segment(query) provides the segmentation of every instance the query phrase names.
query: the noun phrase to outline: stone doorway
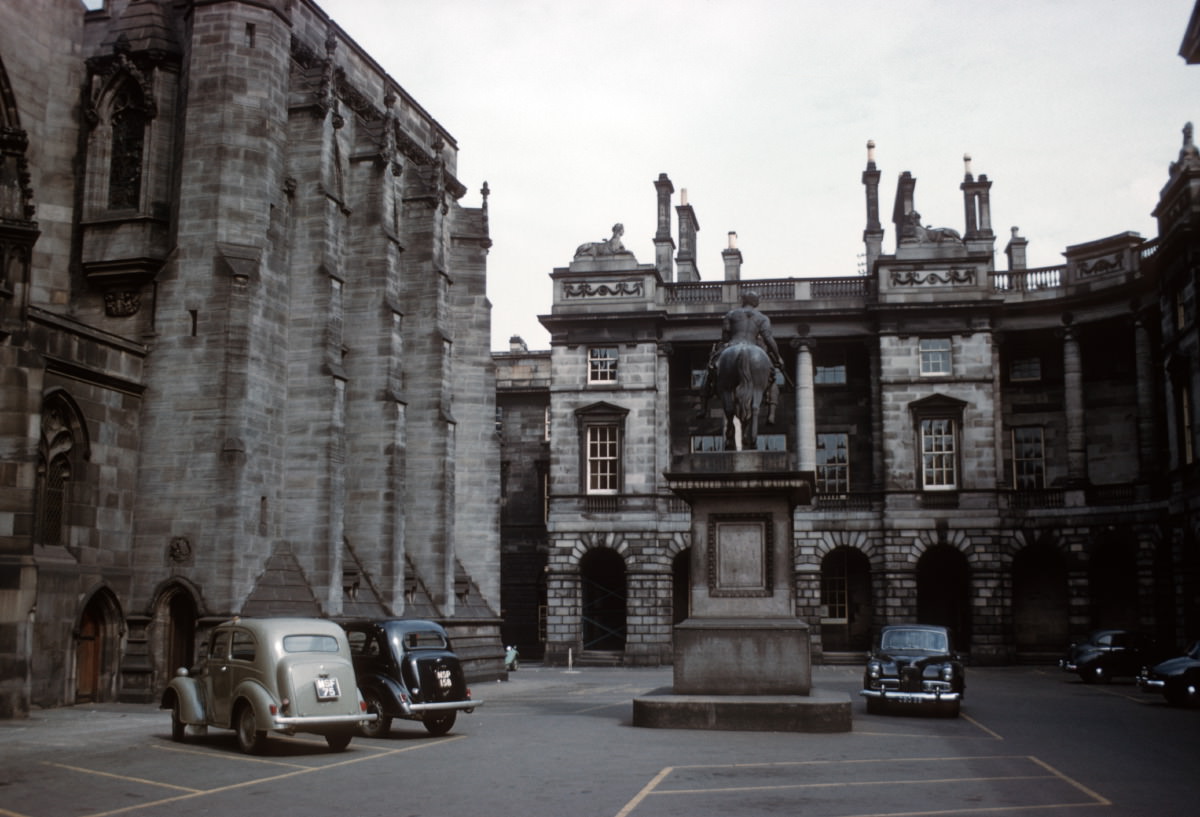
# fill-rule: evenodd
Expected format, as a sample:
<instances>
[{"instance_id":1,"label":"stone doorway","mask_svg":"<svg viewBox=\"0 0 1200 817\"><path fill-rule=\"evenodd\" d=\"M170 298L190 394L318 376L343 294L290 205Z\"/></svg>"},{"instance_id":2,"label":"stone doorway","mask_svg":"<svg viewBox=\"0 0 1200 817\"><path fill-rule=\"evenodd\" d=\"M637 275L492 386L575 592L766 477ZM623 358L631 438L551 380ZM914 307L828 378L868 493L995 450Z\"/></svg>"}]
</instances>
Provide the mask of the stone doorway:
<instances>
[{"instance_id":1,"label":"stone doorway","mask_svg":"<svg viewBox=\"0 0 1200 817\"><path fill-rule=\"evenodd\" d=\"M822 647L825 652L867 652L871 645L871 590L870 563L865 554L854 548L842 546L830 551L821 561L821 600L822 608L821 633Z\"/></svg>"},{"instance_id":2,"label":"stone doorway","mask_svg":"<svg viewBox=\"0 0 1200 817\"><path fill-rule=\"evenodd\" d=\"M950 630L956 650L964 652L970 650L971 638L970 578L966 557L951 545L935 545L923 553L917 564L917 614L920 623L945 626Z\"/></svg>"},{"instance_id":3,"label":"stone doorway","mask_svg":"<svg viewBox=\"0 0 1200 817\"><path fill-rule=\"evenodd\" d=\"M1013 639L1018 659L1026 661L1048 660L1059 655L1070 640L1068 579L1065 561L1054 546L1047 544L1036 544L1025 548L1015 555L1012 568Z\"/></svg>"},{"instance_id":4,"label":"stone doorway","mask_svg":"<svg viewBox=\"0 0 1200 817\"><path fill-rule=\"evenodd\" d=\"M624 652L626 629L626 573L624 561L614 550L607 548L596 548L584 555L580 563L582 599L582 651Z\"/></svg>"}]
</instances>

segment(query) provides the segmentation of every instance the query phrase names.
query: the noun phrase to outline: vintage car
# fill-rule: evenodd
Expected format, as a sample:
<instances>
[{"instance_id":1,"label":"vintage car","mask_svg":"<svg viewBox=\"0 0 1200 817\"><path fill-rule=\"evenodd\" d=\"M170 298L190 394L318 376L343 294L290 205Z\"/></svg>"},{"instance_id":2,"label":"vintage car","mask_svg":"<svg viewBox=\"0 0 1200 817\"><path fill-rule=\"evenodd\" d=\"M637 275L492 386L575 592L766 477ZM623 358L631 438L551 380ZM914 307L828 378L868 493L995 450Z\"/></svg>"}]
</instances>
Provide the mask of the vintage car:
<instances>
[{"instance_id":1,"label":"vintage car","mask_svg":"<svg viewBox=\"0 0 1200 817\"><path fill-rule=\"evenodd\" d=\"M233 728L242 751L259 754L265 748L268 730L288 734L301 732L321 734L334 752L345 749L361 723L375 720L359 694L345 631L331 621L309 618L237 618L217 625L209 636L207 652L196 675L181 667L161 698L161 707L171 710L172 739L183 741L188 726Z\"/></svg>"},{"instance_id":2,"label":"vintage car","mask_svg":"<svg viewBox=\"0 0 1200 817\"><path fill-rule=\"evenodd\" d=\"M1103 629L1094 631L1083 641L1070 643L1066 654L1059 662L1060 668L1067 672L1076 673L1086 683L1107 682L1118 676L1135 677L1144 666L1152 665L1168 657L1155 643L1154 639L1146 634L1120 629Z\"/></svg>"},{"instance_id":3,"label":"vintage car","mask_svg":"<svg viewBox=\"0 0 1200 817\"><path fill-rule=\"evenodd\" d=\"M1174 706L1200 706L1200 639L1190 645L1183 655L1168 659L1152 667L1144 667L1137 677L1138 686L1144 691L1161 692L1168 703Z\"/></svg>"},{"instance_id":4,"label":"vintage car","mask_svg":"<svg viewBox=\"0 0 1200 817\"><path fill-rule=\"evenodd\" d=\"M919 624L885 626L869 656L865 669L861 695L865 698L868 712L876 713L894 705L917 705L951 717L958 716L965 689L965 674L962 659L953 652L950 635L945 627Z\"/></svg>"},{"instance_id":5,"label":"vintage car","mask_svg":"<svg viewBox=\"0 0 1200 817\"><path fill-rule=\"evenodd\" d=\"M354 620L341 622L348 636L360 690L369 711L378 717L360 727L366 737L382 737L388 735L394 718L421 721L432 736L445 735L453 727L458 711L471 712L483 702L472 699L459 658L453 651L448 634L442 626L432 621L411 619L381 619L377 620Z\"/></svg>"}]
</instances>

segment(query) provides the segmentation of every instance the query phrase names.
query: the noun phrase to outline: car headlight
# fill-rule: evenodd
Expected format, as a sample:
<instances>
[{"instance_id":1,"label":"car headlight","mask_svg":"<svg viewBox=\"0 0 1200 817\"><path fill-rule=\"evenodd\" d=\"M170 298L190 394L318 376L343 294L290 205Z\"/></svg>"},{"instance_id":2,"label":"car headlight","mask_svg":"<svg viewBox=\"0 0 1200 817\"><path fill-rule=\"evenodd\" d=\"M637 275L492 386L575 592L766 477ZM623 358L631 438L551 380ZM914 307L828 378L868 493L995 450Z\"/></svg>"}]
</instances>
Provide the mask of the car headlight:
<instances>
[{"instance_id":1,"label":"car headlight","mask_svg":"<svg viewBox=\"0 0 1200 817\"><path fill-rule=\"evenodd\" d=\"M869 662L867 669L869 677L873 679L880 679L882 672L882 668L880 662Z\"/></svg>"},{"instance_id":2,"label":"car headlight","mask_svg":"<svg viewBox=\"0 0 1200 817\"><path fill-rule=\"evenodd\" d=\"M948 682L953 680L954 674L954 669L952 664L945 664L942 669L942 679Z\"/></svg>"}]
</instances>

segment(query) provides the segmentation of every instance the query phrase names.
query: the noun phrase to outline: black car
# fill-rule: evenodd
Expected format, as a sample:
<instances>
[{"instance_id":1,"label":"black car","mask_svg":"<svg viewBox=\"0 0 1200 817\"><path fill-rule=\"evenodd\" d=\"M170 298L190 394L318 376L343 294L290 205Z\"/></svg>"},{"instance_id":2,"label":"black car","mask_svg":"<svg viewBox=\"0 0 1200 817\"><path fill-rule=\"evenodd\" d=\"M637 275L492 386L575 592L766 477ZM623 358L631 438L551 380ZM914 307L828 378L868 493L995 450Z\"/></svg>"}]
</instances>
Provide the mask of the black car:
<instances>
[{"instance_id":1,"label":"black car","mask_svg":"<svg viewBox=\"0 0 1200 817\"><path fill-rule=\"evenodd\" d=\"M1200 706L1200 640L1196 640L1188 647L1184 654L1164 661L1150 668L1144 668L1137 678L1137 683L1142 690L1161 692L1169 704L1176 706Z\"/></svg>"},{"instance_id":2,"label":"black car","mask_svg":"<svg viewBox=\"0 0 1200 817\"><path fill-rule=\"evenodd\" d=\"M954 653L949 632L944 626L918 624L884 626L867 662L861 694L865 699L868 712L880 712L893 705L916 705L934 710L950 717L957 717L965 691L965 673L962 659Z\"/></svg>"},{"instance_id":3,"label":"black car","mask_svg":"<svg viewBox=\"0 0 1200 817\"><path fill-rule=\"evenodd\" d=\"M444 735L453 727L458 711L471 712L484 702L471 698L460 660L452 649L448 634L442 626L432 621L409 619L341 621L348 636L357 682L369 712L379 715L375 721L363 724L362 733L368 737L386 737L395 718L421 721L429 733L436 736Z\"/></svg>"},{"instance_id":4,"label":"black car","mask_svg":"<svg viewBox=\"0 0 1200 817\"><path fill-rule=\"evenodd\" d=\"M1074 642L1069 646L1066 656L1059 661L1060 668L1067 672L1077 673L1085 683L1107 682L1118 676L1135 677L1143 667L1155 664L1167 657L1148 634L1123 629L1105 629L1093 631L1083 642Z\"/></svg>"}]
</instances>

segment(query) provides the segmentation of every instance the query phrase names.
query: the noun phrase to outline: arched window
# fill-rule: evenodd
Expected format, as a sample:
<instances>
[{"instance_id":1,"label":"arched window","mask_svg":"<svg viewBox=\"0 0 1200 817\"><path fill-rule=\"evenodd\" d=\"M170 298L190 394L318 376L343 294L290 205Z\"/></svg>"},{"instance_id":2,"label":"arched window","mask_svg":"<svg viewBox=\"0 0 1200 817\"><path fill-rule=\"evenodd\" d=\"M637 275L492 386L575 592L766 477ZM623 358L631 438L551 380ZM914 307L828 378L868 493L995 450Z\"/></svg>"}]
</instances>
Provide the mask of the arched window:
<instances>
[{"instance_id":1,"label":"arched window","mask_svg":"<svg viewBox=\"0 0 1200 817\"><path fill-rule=\"evenodd\" d=\"M69 542L64 534L68 523L67 514L71 482L74 475L74 464L87 458L87 441L85 428L75 405L64 392L55 392L47 396L43 404L41 434L39 442L37 480L35 489L34 532L35 543L47 546L68 546Z\"/></svg>"},{"instance_id":2,"label":"arched window","mask_svg":"<svg viewBox=\"0 0 1200 817\"><path fill-rule=\"evenodd\" d=\"M111 117L111 148L108 190L108 209L137 209L140 204L142 172L147 116L141 92L135 83L127 81L118 90L113 98Z\"/></svg>"}]
</instances>

